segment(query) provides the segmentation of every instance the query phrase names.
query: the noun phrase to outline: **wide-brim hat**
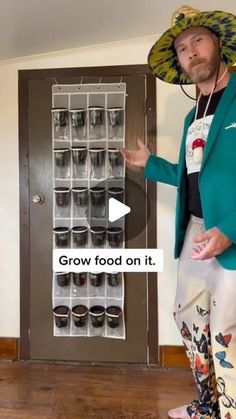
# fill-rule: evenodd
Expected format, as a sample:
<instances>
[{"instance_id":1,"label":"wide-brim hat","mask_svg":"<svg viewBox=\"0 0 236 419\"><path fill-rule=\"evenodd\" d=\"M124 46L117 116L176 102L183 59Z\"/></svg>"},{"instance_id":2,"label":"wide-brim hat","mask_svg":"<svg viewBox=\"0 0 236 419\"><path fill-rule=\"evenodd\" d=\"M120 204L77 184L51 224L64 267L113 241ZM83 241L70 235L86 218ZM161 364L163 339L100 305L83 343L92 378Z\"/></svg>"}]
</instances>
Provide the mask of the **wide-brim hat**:
<instances>
[{"instance_id":1,"label":"wide-brim hat","mask_svg":"<svg viewBox=\"0 0 236 419\"><path fill-rule=\"evenodd\" d=\"M192 84L192 83L183 72L179 65L176 52L174 48L174 40L185 30L192 27L203 26L212 30L220 40L221 50L221 59L228 67L236 62L236 16L232 14L221 11L208 11L202 12L184 5L174 13L172 20L172 27L165 32L156 42L151 49L148 56L148 64L155 76L166 82L174 84Z\"/></svg>"}]
</instances>

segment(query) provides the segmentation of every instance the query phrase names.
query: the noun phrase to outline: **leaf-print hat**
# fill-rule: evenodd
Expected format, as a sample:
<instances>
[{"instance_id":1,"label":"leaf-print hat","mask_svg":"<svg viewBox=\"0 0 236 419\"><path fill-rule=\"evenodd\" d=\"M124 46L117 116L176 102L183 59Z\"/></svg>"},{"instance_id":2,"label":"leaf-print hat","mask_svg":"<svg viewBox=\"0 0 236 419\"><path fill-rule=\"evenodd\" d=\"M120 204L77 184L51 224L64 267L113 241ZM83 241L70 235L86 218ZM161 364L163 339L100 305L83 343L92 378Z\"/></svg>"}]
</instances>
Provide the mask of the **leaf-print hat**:
<instances>
[{"instance_id":1,"label":"leaf-print hat","mask_svg":"<svg viewBox=\"0 0 236 419\"><path fill-rule=\"evenodd\" d=\"M151 49L148 56L148 64L155 76L166 82L174 84L193 84L184 73L179 66L176 52L174 48L174 40L185 30L191 27L202 26L209 28L214 32L220 41L221 47L221 60L228 66L232 65L236 60L236 16L232 14L221 11L209 11L201 12L188 6L181 6L173 15L171 28L166 31L156 42Z\"/></svg>"}]
</instances>

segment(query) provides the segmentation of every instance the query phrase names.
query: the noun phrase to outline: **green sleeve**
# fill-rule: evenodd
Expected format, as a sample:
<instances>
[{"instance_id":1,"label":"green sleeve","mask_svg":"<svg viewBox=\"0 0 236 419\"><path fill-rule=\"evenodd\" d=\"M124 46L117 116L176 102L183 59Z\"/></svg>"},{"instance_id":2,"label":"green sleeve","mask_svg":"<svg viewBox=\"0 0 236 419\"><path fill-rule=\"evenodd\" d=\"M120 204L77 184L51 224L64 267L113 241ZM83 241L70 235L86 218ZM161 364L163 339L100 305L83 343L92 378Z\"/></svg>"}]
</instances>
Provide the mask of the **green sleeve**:
<instances>
[{"instance_id":1,"label":"green sleeve","mask_svg":"<svg viewBox=\"0 0 236 419\"><path fill-rule=\"evenodd\" d=\"M144 169L144 177L149 180L156 181L164 183L175 186L177 186L178 172L178 164L174 164L162 158L152 155L150 156L149 156L148 160Z\"/></svg>"},{"instance_id":2,"label":"green sleeve","mask_svg":"<svg viewBox=\"0 0 236 419\"><path fill-rule=\"evenodd\" d=\"M223 233L234 243L236 243L236 212L233 212L230 216L226 217L223 221L216 226L219 230Z\"/></svg>"}]
</instances>

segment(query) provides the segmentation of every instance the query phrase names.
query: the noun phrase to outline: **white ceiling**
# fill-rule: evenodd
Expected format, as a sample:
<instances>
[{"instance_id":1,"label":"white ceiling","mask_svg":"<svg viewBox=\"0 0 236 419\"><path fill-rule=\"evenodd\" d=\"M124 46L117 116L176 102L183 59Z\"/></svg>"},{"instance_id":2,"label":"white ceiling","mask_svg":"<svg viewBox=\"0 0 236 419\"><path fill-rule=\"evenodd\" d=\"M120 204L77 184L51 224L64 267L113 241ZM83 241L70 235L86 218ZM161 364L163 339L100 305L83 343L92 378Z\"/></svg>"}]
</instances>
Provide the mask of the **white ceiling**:
<instances>
[{"instance_id":1,"label":"white ceiling","mask_svg":"<svg viewBox=\"0 0 236 419\"><path fill-rule=\"evenodd\" d=\"M102 43L106 43L155 34L159 34L169 27L172 12L186 1L184 0L69 0L0 0L0 61L24 56L87 46ZM224 10L236 14L236 0L230 0L215 0L186 0L187 4L202 10Z\"/></svg>"}]
</instances>

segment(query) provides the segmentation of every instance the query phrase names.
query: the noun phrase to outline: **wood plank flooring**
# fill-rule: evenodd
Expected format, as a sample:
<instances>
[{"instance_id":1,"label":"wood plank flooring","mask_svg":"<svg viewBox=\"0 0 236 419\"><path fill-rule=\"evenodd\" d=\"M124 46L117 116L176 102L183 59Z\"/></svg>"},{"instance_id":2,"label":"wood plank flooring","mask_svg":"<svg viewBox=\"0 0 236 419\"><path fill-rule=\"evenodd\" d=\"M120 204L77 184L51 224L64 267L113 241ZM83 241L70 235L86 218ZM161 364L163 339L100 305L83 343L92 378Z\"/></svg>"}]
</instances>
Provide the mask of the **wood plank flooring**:
<instances>
[{"instance_id":1,"label":"wood plank flooring","mask_svg":"<svg viewBox=\"0 0 236 419\"><path fill-rule=\"evenodd\" d=\"M180 369L171 370L161 369L148 369L144 367L125 367L57 364L36 362L11 362L1 361L0 366L0 418L9 419L19 418L24 419L114 419L167 419L167 409L186 403L194 398L194 384L189 371Z\"/></svg>"}]
</instances>

